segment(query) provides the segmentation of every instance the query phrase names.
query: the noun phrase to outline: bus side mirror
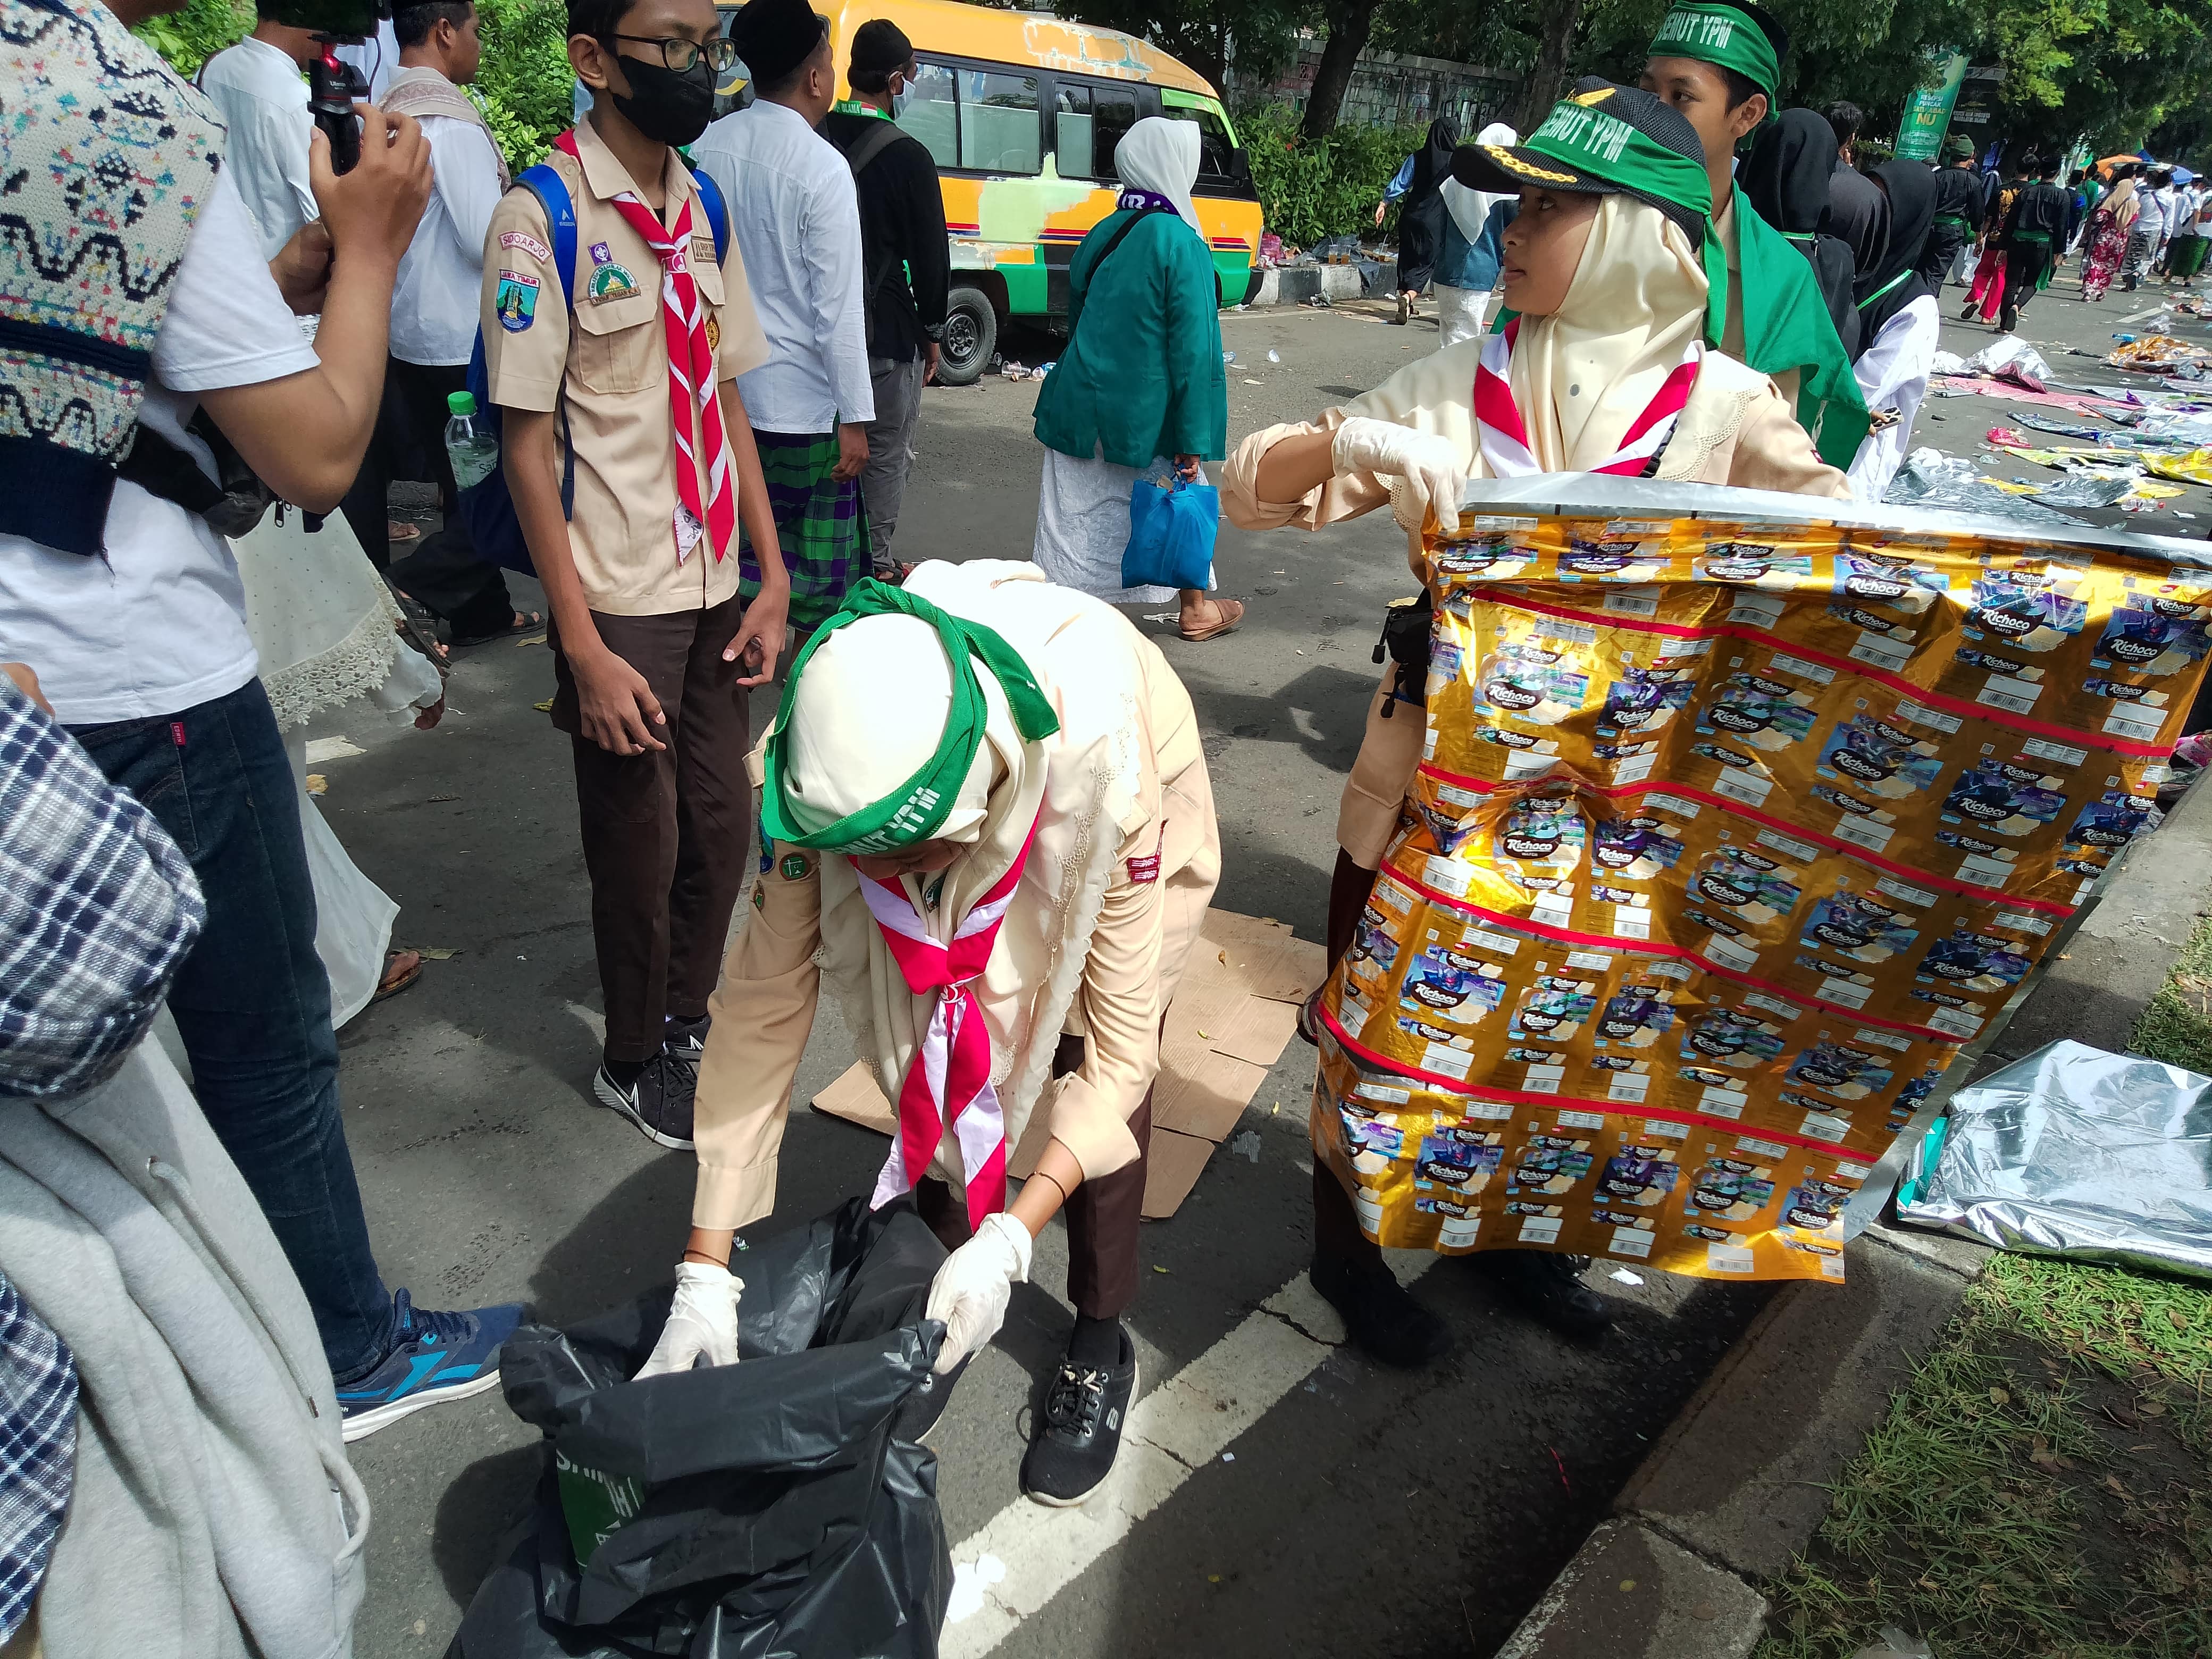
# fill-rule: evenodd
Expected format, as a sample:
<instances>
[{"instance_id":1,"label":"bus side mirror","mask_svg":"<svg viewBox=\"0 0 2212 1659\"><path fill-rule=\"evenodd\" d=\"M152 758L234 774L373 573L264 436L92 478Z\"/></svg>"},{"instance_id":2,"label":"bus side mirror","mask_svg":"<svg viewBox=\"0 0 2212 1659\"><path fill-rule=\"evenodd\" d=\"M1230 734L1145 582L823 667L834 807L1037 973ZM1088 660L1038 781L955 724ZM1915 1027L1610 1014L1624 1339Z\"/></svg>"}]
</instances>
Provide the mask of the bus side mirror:
<instances>
[{"instance_id":1,"label":"bus side mirror","mask_svg":"<svg viewBox=\"0 0 2212 1659\"><path fill-rule=\"evenodd\" d=\"M1230 174L1237 183L1249 185L1252 179L1248 152L1243 147L1236 147L1230 151Z\"/></svg>"}]
</instances>

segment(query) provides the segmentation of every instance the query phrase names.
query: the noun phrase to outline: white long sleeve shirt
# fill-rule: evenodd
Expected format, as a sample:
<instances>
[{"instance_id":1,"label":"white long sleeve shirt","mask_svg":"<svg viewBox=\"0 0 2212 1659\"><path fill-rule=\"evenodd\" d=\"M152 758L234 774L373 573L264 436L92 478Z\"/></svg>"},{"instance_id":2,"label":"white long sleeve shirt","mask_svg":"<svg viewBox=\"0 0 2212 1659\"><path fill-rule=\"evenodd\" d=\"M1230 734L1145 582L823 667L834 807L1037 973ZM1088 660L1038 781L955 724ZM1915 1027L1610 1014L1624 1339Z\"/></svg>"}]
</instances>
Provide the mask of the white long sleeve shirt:
<instances>
[{"instance_id":1,"label":"white long sleeve shirt","mask_svg":"<svg viewBox=\"0 0 2212 1659\"><path fill-rule=\"evenodd\" d=\"M308 160L313 125L307 86L300 64L273 46L250 36L206 60L198 82L215 104L228 128L224 160L261 234L264 259L272 258L303 225L320 214L310 183Z\"/></svg>"},{"instance_id":2,"label":"white long sleeve shirt","mask_svg":"<svg viewBox=\"0 0 2212 1659\"><path fill-rule=\"evenodd\" d=\"M1910 449L1912 429L1925 395L1939 337L1940 317L1936 298L1924 295L1889 317L1853 369L1869 412L1896 409L1900 417L1893 426L1868 433L1846 473L1854 499L1879 502Z\"/></svg>"},{"instance_id":3,"label":"white long sleeve shirt","mask_svg":"<svg viewBox=\"0 0 2212 1659\"><path fill-rule=\"evenodd\" d=\"M390 353L404 362L427 366L462 366L469 361L478 322L485 244L492 214L501 198L498 163L489 137L482 127L454 117L425 116L420 124L432 151L434 190L397 272L391 316Z\"/></svg>"},{"instance_id":4,"label":"white long sleeve shirt","mask_svg":"<svg viewBox=\"0 0 2212 1659\"><path fill-rule=\"evenodd\" d=\"M854 178L843 155L789 107L763 99L714 123L691 150L692 161L712 178L724 196L769 350L769 362L739 378L738 387L751 423L759 429L790 435L823 434L838 424L873 421L872 390L866 354L860 231Z\"/></svg>"}]
</instances>

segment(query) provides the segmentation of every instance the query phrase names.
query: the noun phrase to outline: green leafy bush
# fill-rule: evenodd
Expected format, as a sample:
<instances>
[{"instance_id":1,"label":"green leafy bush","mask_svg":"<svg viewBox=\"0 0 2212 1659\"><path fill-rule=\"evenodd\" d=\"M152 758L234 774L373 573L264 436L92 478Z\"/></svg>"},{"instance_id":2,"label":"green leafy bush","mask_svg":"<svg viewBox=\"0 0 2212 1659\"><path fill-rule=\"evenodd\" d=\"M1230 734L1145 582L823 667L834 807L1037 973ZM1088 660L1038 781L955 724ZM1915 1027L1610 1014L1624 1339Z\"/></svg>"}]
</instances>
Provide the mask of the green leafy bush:
<instances>
[{"instance_id":1,"label":"green leafy bush","mask_svg":"<svg viewBox=\"0 0 2212 1659\"><path fill-rule=\"evenodd\" d=\"M554 137L571 125L572 75L566 56L567 20L565 0L477 0L483 57L472 94L511 166L518 170L544 157ZM197 74L205 59L251 32L255 15L252 0L190 0L183 11L143 22L136 31L188 79Z\"/></svg>"},{"instance_id":2,"label":"green leafy bush","mask_svg":"<svg viewBox=\"0 0 2212 1659\"><path fill-rule=\"evenodd\" d=\"M195 76L206 58L246 35L253 27L255 14L252 0L191 0L182 11L142 22L134 31L155 48L185 78Z\"/></svg>"},{"instance_id":3,"label":"green leafy bush","mask_svg":"<svg viewBox=\"0 0 2212 1659\"><path fill-rule=\"evenodd\" d=\"M1330 237L1372 230L1374 206L1405 157L1420 145L1423 128L1340 126L1321 143L1298 143L1298 113L1279 105L1242 111L1237 119L1267 227L1291 246L1309 247Z\"/></svg>"}]
</instances>

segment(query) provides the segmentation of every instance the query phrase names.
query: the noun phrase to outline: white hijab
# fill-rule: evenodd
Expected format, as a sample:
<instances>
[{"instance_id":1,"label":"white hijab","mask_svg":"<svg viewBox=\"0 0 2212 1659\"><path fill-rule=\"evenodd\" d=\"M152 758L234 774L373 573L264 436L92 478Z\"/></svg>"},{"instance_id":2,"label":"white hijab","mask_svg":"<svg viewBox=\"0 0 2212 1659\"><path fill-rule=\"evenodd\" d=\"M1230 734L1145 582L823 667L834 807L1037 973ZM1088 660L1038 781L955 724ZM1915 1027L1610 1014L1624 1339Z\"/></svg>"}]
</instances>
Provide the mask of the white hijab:
<instances>
[{"instance_id":1,"label":"white hijab","mask_svg":"<svg viewBox=\"0 0 2212 1659\"><path fill-rule=\"evenodd\" d=\"M1123 185L1149 191L1171 200L1182 220L1194 231L1203 234L1191 197L1200 161L1200 135L1195 122L1152 116L1134 123L1123 136L1115 151L1115 167Z\"/></svg>"},{"instance_id":2,"label":"white hijab","mask_svg":"<svg viewBox=\"0 0 2212 1659\"><path fill-rule=\"evenodd\" d=\"M1498 203L1516 199L1510 193L1478 191L1452 178L1443 181L1439 190L1447 209L1463 237L1471 246L1479 240L1492 208ZM1474 143L1484 145L1515 145L1519 142L1516 131L1504 122L1492 122L1481 130Z\"/></svg>"}]
</instances>

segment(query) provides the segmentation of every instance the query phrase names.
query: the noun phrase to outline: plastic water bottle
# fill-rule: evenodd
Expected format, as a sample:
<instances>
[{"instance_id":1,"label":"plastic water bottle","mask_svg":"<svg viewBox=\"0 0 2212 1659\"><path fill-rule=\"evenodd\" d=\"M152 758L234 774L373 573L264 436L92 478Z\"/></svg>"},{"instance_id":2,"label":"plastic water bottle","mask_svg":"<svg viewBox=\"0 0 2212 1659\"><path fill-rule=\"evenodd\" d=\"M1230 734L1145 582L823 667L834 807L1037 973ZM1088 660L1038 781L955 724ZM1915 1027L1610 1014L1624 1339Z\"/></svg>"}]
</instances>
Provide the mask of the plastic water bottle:
<instances>
[{"instance_id":1,"label":"plastic water bottle","mask_svg":"<svg viewBox=\"0 0 2212 1659\"><path fill-rule=\"evenodd\" d=\"M477 406L471 393L463 391L448 395L449 419L445 428L444 442L458 489L466 489L482 482L500 465L500 447L497 440L486 431L477 417Z\"/></svg>"}]
</instances>

